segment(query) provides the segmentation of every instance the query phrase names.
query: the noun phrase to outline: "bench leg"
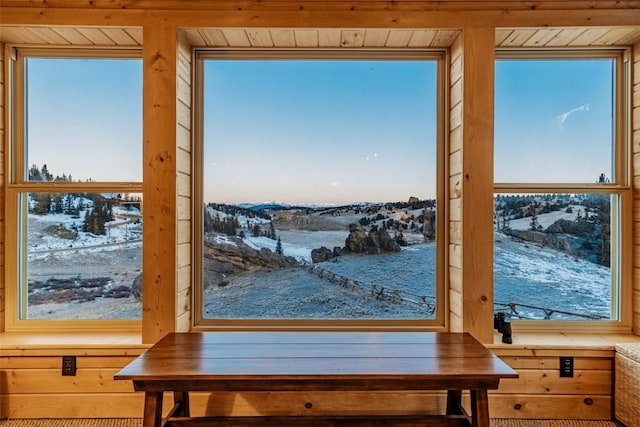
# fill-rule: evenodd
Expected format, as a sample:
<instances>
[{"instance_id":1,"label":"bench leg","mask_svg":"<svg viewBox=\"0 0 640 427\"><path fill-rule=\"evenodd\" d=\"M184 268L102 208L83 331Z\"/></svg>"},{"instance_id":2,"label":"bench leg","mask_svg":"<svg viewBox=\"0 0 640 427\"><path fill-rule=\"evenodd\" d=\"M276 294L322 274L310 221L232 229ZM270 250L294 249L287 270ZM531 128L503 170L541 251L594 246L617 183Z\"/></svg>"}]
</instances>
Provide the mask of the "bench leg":
<instances>
[{"instance_id":1,"label":"bench leg","mask_svg":"<svg viewBox=\"0 0 640 427\"><path fill-rule=\"evenodd\" d=\"M472 427L489 427L490 425L488 403L488 393L486 389L481 389L479 390L471 390L470 392L472 413Z\"/></svg>"},{"instance_id":2,"label":"bench leg","mask_svg":"<svg viewBox=\"0 0 640 427\"><path fill-rule=\"evenodd\" d=\"M461 402L462 392L461 390L448 390L447 393L446 411L446 415L465 415L464 411L463 413Z\"/></svg>"},{"instance_id":3,"label":"bench leg","mask_svg":"<svg viewBox=\"0 0 640 427\"><path fill-rule=\"evenodd\" d=\"M174 415L177 416L190 417L190 412L189 393L185 391L183 392L174 391L174 404L178 409Z\"/></svg>"},{"instance_id":4,"label":"bench leg","mask_svg":"<svg viewBox=\"0 0 640 427\"><path fill-rule=\"evenodd\" d=\"M143 427L161 427L162 423L162 410L163 392L150 392L145 392L145 397L143 421Z\"/></svg>"}]
</instances>

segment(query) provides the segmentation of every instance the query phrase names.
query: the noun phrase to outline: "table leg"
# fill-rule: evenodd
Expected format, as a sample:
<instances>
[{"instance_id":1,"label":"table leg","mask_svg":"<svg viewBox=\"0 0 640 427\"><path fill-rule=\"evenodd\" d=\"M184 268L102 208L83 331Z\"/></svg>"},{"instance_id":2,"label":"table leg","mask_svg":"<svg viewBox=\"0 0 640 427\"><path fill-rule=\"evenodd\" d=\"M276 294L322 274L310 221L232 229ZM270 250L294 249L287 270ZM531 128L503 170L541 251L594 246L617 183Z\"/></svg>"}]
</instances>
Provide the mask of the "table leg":
<instances>
[{"instance_id":1,"label":"table leg","mask_svg":"<svg viewBox=\"0 0 640 427\"><path fill-rule=\"evenodd\" d=\"M143 427L161 427L162 423L162 410L163 392L150 392L145 392L145 397L143 421Z\"/></svg>"},{"instance_id":2,"label":"table leg","mask_svg":"<svg viewBox=\"0 0 640 427\"><path fill-rule=\"evenodd\" d=\"M462 390L448 390L447 393L446 411L446 415L464 415L461 404Z\"/></svg>"},{"instance_id":3,"label":"table leg","mask_svg":"<svg viewBox=\"0 0 640 427\"><path fill-rule=\"evenodd\" d=\"M472 427L489 427L490 425L488 403L488 393L486 389L480 389L478 390L471 390L470 392L472 413Z\"/></svg>"},{"instance_id":4,"label":"table leg","mask_svg":"<svg viewBox=\"0 0 640 427\"><path fill-rule=\"evenodd\" d=\"M179 409L175 415L176 416L180 416L189 417L190 415L189 393L186 391L182 392L174 391L174 404L179 405Z\"/></svg>"}]
</instances>

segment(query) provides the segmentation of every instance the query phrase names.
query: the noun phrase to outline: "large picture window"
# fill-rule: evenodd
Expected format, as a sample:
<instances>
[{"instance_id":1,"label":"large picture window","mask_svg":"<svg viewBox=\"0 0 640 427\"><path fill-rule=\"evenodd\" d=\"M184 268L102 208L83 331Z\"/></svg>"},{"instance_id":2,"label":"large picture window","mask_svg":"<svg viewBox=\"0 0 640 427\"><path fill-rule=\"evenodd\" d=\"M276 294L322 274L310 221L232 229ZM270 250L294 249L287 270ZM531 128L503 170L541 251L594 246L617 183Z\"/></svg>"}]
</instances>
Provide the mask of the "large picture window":
<instances>
[{"instance_id":1,"label":"large picture window","mask_svg":"<svg viewBox=\"0 0 640 427\"><path fill-rule=\"evenodd\" d=\"M495 174L494 225L495 237L494 270L496 311L504 311L514 319L576 321L620 321L622 317L621 291L627 278L621 249L624 244L624 229L628 227L630 211L624 208L629 199L628 157L624 92L626 74L622 51L582 51L577 52L499 52L496 60L495 101Z\"/></svg>"},{"instance_id":2,"label":"large picture window","mask_svg":"<svg viewBox=\"0 0 640 427\"><path fill-rule=\"evenodd\" d=\"M364 56L334 55L319 58L303 52L266 56L225 52L199 52L198 57L198 146L200 198L199 206L201 238L196 296L196 316L199 324L241 321L335 321L442 322L443 308L441 268L442 256L439 172L441 168L443 54L420 52Z\"/></svg>"},{"instance_id":3,"label":"large picture window","mask_svg":"<svg viewBox=\"0 0 640 427\"><path fill-rule=\"evenodd\" d=\"M14 326L26 325L30 322L44 321L73 326L74 321L135 320L141 318L140 287L142 236L142 62L138 52L130 51L31 49L18 49L12 68L12 115L10 180L7 193L7 211L8 235L17 250L8 252L19 269L8 269L7 293L13 303L7 306Z\"/></svg>"}]
</instances>

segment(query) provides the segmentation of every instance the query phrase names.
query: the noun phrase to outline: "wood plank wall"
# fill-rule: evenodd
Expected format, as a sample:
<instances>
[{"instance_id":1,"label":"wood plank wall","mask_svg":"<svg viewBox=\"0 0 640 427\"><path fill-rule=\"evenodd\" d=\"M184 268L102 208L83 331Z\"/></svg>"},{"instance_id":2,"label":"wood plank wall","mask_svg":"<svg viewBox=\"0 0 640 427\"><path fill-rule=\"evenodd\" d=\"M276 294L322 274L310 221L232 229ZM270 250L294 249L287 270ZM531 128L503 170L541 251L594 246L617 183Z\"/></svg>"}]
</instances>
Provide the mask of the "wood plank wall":
<instances>
[{"instance_id":1,"label":"wood plank wall","mask_svg":"<svg viewBox=\"0 0 640 427\"><path fill-rule=\"evenodd\" d=\"M63 347L3 350L0 360L0 418L84 418L141 417L144 399L141 393L135 393L130 382L113 380L113 374L144 350L140 348L70 348ZM535 349L518 347L493 349L496 353L519 372L520 379L503 381L499 389L490 393L490 413L494 418L611 419L613 350L591 349ZM343 414L411 414L434 413L444 410L445 398L444 393L343 393L338 398L330 392L318 393L193 393L192 402L194 415L284 415L297 414L316 415ZM575 360L575 376L571 378L559 378L559 356L573 356ZM61 376L61 355L77 355L77 376ZM305 408L306 403L312 403L312 410Z\"/></svg>"},{"instance_id":2,"label":"wood plank wall","mask_svg":"<svg viewBox=\"0 0 640 427\"><path fill-rule=\"evenodd\" d=\"M448 161L449 197L448 212L449 234L448 265L449 287L448 292L449 314L448 312L449 327L450 331L463 331L462 272L462 230L461 213L462 191L462 111L463 87L462 75L463 59L462 50L463 46L462 35L460 35L450 49L450 105Z\"/></svg>"},{"instance_id":3,"label":"wood plank wall","mask_svg":"<svg viewBox=\"0 0 640 427\"><path fill-rule=\"evenodd\" d=\"M612 419L613 403L612 399L613 385L613 350L594 349L556 348L543 349L521 348L494 348L494 352L519 373L519 379L501 381L500 389L490 392L490 412L493 418L530 418L605 420ZM559 377L559 356L574 356L574 377Z\"/></svg>"},{"instance_id":4,"label":"wood plank wall","mask_svg":"<svg viewBox=\"0 0 640 427\"><path fill-rule=\"evenodd\" d=\"M4 270L5 266L5 221L4 217L5 207L5 189L4 185L5 173L5 162L7 161L4 150L5 122L5 110L4 105L5 81L4 74L5 70L4 65L4 44L0 42L0 160L0 251L0 332L5 330L5 274Z\"/></svg>"},{"instance_id":5,"label":"wood plank wall","mask_svg":"<svg viewBox=\"0 0 640 427\"><path fill-rule=\"evenodd\" d=\"M632 145L633 155L633 159L632 166L634 195L633 200L633 213L634 224L633 231L633 241L634 253L633 262L634 266L633 281L633 332L640 336L640 42L634 46L633 53L633 85L632 104L633 108L632 123L632 135L633 141Z\"/></svg>"},{"instance_id":6,"label":"wood plank wall","mask_svg":"<svg viewBox=\"0 0 640 427\"><path fill-rule=\"evenodd\" d=\"M77 418L142 417L143 394L134 393L131 383L123 381L117 382L113 380L113 375L142 352L144 348L71 348L67 346L53 347L42 348L3 350L0 357L0 419L7 418ZM62 355L77 355L77 376L61 376Z\"/></svg>"},{"instance_id":7,"label":"wood plank wall","mask_svg":"<svg viewBox=\"0 0 640 427\"><path fill-rule=\"evenodd\" d=\"M191 231L192 225L192 178L192 150L191 143L192 121L191 117L192 89L192 58L190 46L183 34L179 32L177 46L177 121L176 134L177 156L177 246L177 278L176 331L183 332L189 332L192 322L191 291L192 275L192 235Z\"/></svg>"}]
</instances>

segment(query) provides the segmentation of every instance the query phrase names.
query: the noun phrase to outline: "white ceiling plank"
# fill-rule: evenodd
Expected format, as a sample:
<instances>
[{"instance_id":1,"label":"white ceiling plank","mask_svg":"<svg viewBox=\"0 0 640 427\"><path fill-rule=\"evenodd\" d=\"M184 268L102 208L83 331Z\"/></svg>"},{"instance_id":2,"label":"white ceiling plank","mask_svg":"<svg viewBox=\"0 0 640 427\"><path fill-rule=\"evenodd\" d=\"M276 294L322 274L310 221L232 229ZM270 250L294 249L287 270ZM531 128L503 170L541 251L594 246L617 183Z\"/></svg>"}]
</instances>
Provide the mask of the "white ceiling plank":
<instances>
[{"instance_id":1,"label":"white ceiling plank","mask_svg":"<svg viewBox=\"0 0 640 427\"><path fill-rule=\"evenodd\" d=\"M100 46L111 46L116 45L116 42L106 35L100 28L90 27L76 27L77 31L79 32L92 42L92 44Z\"/></svg>"},{"instance_id":2,"label":"white ceiling plank","mask_svg":"<svg viewBox=\"0 0 640 427\"><path fill-rule=\"evenodd\" d=\"M271 36L275 47L280 48L291 48L295 47L295 39L294 34L292 29L285 29L277 28L275 29L271 29Z\"/></svg>"},{"instance_id":3,"label":"white ceiling plank","mask_svg":"<svg viewBox=\"0 0 640 427\"><path fill-rule=\"evenodd\" d=\"M437 33L437 30L414 30L410 40L408 46L414 48L421 48L430 47Z\"/></svg>"},{"instance_id":4,"label":"white ceiling plank","mask_svg":"<svg viewBox=\"0 0 640 427\"><path fill-rule=\"evenodd\" d=\"M314 48L319 46L318 35L317 31L313 29L294 29L294 35L296 47L307 48Z\"/></svg>"},{"instance_id":5,"label":"white ceiling plank","mask_svg":"<svg viewBox=\"0 0 640 427\"><path fill-rule=\"evenodd\" d=\"M341 47L362 47L364 42L364 37L365 31L356 29L350 29L346 30L342 30L341 35Z\"/></svg>"},{"instance_id":6,"label":"white ceiling plank","mask_svg":"<svg viewBox=\"0 0 640 427\"><path fill-rule=\"evenodd\" d=\"M246 32L252 47L273 47L274 45L269 29L265 28L254 28L250 29L247 29Z\"/></svg>"},{"instance_id":7,"label":"white ceiling plank","mask_svg":"<svg viewBox=\"0 0 640 427\"><path fill-rule=\"evenodd\" d=\"M390 30L386 29L367 29L364 35L364 39L363 44L364 47L383 47L386 45L387 39L389 36Z\"/></svg>"},{"instance_id":8,"label":"white ceiling plank","mask_svg":"<svg viewBox=\"0 0 640 427\"><path fill-rule=\"evenodd\" d=\"M226 28L221 30L230 47L251 47L251 43L248 37L245 29L236 29Z\"/></svg>"},{"instance_id":9,"label":"white ceiling plank","mask_svg":"<svg viewBox=\"0 0 640 427\"><path fill-rule=\"evenodd\" d=\"M391 30L387 39L386 46L393 48L404 48L408 47L410 41L414 30Z\"/></svg>"}]
</instances>

